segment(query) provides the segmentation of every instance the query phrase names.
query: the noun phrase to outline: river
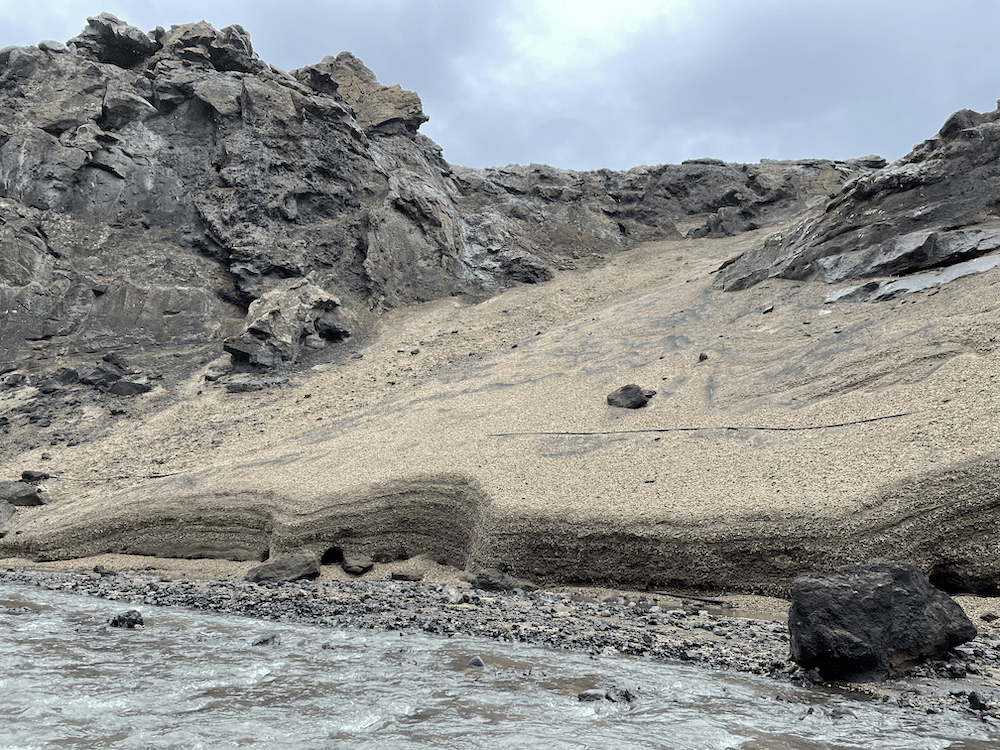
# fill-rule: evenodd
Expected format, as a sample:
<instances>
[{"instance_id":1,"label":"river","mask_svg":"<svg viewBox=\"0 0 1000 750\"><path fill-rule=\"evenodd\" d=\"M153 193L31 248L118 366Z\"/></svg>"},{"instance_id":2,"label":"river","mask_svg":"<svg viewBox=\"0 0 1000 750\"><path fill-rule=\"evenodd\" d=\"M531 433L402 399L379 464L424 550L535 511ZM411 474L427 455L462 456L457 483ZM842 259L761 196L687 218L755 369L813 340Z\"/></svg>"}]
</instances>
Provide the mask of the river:
<instances>
[{"instance_id":1,"label":"river","mask_svg":"<svg viewBox=\"0 0 1000 750\"><path fill-rule=\"evenodd\" d=\"M1000 748L998 728L949 712L934 714L830 691L808 690L763 677L621 656L595 657L582 653L460 636L450 638L414 633L357 630L262 620L169 607L140 607L146 627L134 630L105 627L109 618L129 608L127 603L4 583L0 588L0 748L297 748L634 748L761 749L765 748L970 749ZM611 688L618 700L579 701L582 690ZM485 667L468 666L479 655Z\"/></svg>"}]
</instances>

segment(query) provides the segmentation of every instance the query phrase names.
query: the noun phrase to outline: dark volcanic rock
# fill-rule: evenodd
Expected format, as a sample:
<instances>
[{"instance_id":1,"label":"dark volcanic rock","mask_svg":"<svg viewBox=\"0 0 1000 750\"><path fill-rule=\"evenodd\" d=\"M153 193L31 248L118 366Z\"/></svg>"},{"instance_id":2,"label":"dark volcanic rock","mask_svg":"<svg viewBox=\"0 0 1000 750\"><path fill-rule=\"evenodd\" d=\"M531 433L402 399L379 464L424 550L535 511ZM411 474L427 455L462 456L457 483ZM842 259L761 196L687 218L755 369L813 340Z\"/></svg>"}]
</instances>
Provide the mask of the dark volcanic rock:
<instances>
[{"instance_id":1,"label":"dark volcanic rock","mask_svg":"<svg viewBox=\"0 0 1000 750\"><path fill-rule=\"evenodd\" d=\"M633 409L645 407L649 400L656 394L656 390L644 389L636 384L628 384L607 395L607 402L610 406Z\"/></svg>"},{"instance_id":2,"label":"dark volcanic rock","mask_svg":"<svg viewBox=\"0 0 1000 750\"><path fill-rule=\"evenodd\" d=\"M224 348L240 361L267 367L298 360L300 347L306 343L317 349L327 341L340 341L350 336L350 319L341 308L340 301L306 279L298 279L269 292L251 304L241 333L225 341Z\"/></svg>"},{"instance_id":3,"label":"dark volcanic rock","mask_svg":"<svg viewBox=\"0 0 1000 750\"><path fill-rule=\"evenodd\" d=\"M45 496L42 490L36 485L21 481L2 481L0 485L0 503L6 503L16 506L38 506L46 504Z\"/></svg>"},{"instance_id":4,"label":"dark volcanic rock","mask_svg":"<svg viewBox=\"0 0 1000 750\"><path fill-rule=\"evenodd\" d=\"M99 363L93 368L83 374L80 378L80 382L84 384L100 388L107 388L112 384L125 377L126 373L124 369L110 362L103 361Z\"/></svg>"},{"instance_id":5,"label":"dark volcanic rock","mask_svg":"<svg viewBox=\"0 0 1000 750\"><path fill-rule=\"evenodd\" d=\"M865 564L847 566L833 575L803 575L795 579L791 591L792 602L789 614L790 646L793 659L805 669L817 668L826 679L857 680L899 675L928 657L942 657L951 649L976 637L977 631L956 602L929 583L919 570L909 563L883 560Z\"/></svg>"},{"instance_id":6,"label":"dark volcanic rock","mask_svg":"<svg viewBox=\"0 0 1000 750\"><path fill-rule=\"evenodd\" d=\"M473 582L475 587L486 591L512 591L516 589L520 589L524 591L528 591L536 589L537 587L527 582L512 576L500 570L491 568L478 571Z\"/></svg>"},{"instance_id":7,"label":"dark volcanic rock","mask_svg":"<svg viewBox=\"0 0 1000 750\"><path fill-rule=\"evenodd\" d=\"M631 703L637 701L637 694L626 688L620 688L616 686L611 686L605 689L603 688L592 689L584 691L578 694L578 700L582 702L607 701L614 703Z\"/></svg>"},{"instance_id":8,"label":"dark volcanic rock","mask_svg":"<svg viewBox=\"0 0 1000 750\"><path fill-rule=\"evenodd\" d=\"M318 557L305 555L291 555L268 561L257 567L250 570L246 575L245 580L252 582L266 582L281 583L304 579L316 579L320 574L320 562Z\"/></svg>"},{"instance_id":9,"label":"dark volcanic rock","mask_svg":"<svg viewBox=\"0 0 1000 750\"><path fill-rule=\"evenodd\" d=\"M398 85L387 87L380 84L374 74L359 60L349 52L343 52L335 57L327 56L320 63L297 70L293 73L298 80L316 90L338 95L353 112L357 122L367 133L386 135L414 135L420 126L430 118L422 112L422 103L415 93L401 89Z\"/></svg>"},{"instance_id":10,"label":"dark volcanic rock","mask_svg":"<svg viewBox=\"0 0 1000 750\"><path fill-rule=\"evenodd\" d=\"M88 26L76 37L69 42L78 51L92 56L97 60L127 68L137 64L160 49L161 45L147 34L121 21L111 13L102 13L95 17L88 18Z\"/></svg>"},{"instance_id":11,"label":"dark volcanic rock","mask_svg":"<svg viewBox=\"0 0 1000 750\"><path fill-rule=\"evenodd\" d=\"M350 575L362 575L373 568L374 563L369 557L361 555L345 555L341 565L342 569Z\"/></svg>"},{"instance_id":12,"label":"dark volcanic rock","mask_svg":"<svg viewBox=\"0 0 1000 750\"><path fill-rule=\"evenodd\" d=\"M728 234L794 216L817 196L870 169L865 162L805 161L735 165L709 160L621 171L572 172L536 165L487 170L454 169L418 128L427 119L417 94L379 83L374 74L347 52L286 74L259 60L243 27L214 28L202 21L146 33L107 13L88 19L86 29L68 43L0 49L0 309L13 310L0 332L1 371L22 360L136 347L194 346L225 341L236 356L258 363L289 362L307 348L337 341L388 308L453 294L481 300L512 284L546 282L559 270L649 239L677 239L676 218L706 217L700 234Z\"/></svg>"},{"instance_id":13,"label":"dark volcanic rock","mask_svg":"<svg viewBox=\"0 0 1000 750\"><path fill-rule=\"evenodd\" d=\"M145 380L136 381L118 380L111 385L107 391L110 395L125 396L132 396L146 393L152 390L152 386Z\"/></svg>"},{"instance_id":14,"label":"dark volcanic rock","mask_svg":"<svg viewBox=\"0 0 1000 750\"><path fill-rule=\"evenodd\" d=\"M399 571L399 572L391 572L391 580L417 582L423 580L423 574L418 572Z\"/></svg>"},{"instance_id":15,"label":"dark volcanic rock","mask_svg":"<svg viewBox=\"0 0 1000 750\"><path fill-rule=\"evenodd\" d=\"M232 393L242 393L263 390L265 385L261 379L249 376L242 376L234 378L226 384L226 391Z\"/></svg>"},{"instance_id":16,"label":"dark volcanic rock","mask_svg":"<svg viewBox=\"0 0 1000 750\"><path fill-rule=\"evenodd\" d=\"M131 629L144 626L144 621L141 613L136 610L129 610L129 611L119 614L109 620L109 626L117 628L126 628Z\"/></svg>"},{"instance_id":17,"label":"dark volcanic rock","mask_svg":"<svg viewBox=\"0 0 1000 750\"><path fill-rule=\"evenodd\" d=\"M1000 251L1000 224L995 209L1000 197L1000 109L982 115L965 109L951 116L936 137L929 139L892 165L846 182L818 216L809 217L788 231L770 237L765 243L722 267L717 284L728 290L744 289L770 277L805 280L816 279L831 283L876 277L896 277L949 266Z\"/></svg>"}]
</instances>

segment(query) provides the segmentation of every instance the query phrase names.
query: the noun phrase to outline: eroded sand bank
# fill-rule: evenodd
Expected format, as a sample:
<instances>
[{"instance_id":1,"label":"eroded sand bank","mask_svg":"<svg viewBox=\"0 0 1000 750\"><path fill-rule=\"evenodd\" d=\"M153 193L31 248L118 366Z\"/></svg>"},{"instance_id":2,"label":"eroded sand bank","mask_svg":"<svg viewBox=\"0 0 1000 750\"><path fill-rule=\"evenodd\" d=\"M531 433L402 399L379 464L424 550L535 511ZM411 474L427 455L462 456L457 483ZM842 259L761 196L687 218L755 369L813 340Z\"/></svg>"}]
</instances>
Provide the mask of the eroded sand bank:
<instances>
[{"instance_id":1,"label":"eroded sand bank","mask_svg":"<svg viewBox=\"0 0 1000 750\"><path fill-rule=\"evenodd\" d=\"M53 448L40 439L32 449L6 451L0 471L14 479L26 468L64 474L46 482L52 504L18 510L0 544L0 555L59 560L108 552L253 561L287 551L341 549L390 560L422 555L456 568L499 567L537 582L655 589L665 587L782 595L794 574L879 557L909 559L933 577L988 594L996 588L998 511L996 414L998 270L883 303L823 303L831 289L819 283L768 281L747 291L727 294L712 288L713 273L723 261L763 238L750 233L733 239L650 243L589 271L565 272L549 283L520 287L476 306L445 300L396 311L369 339L348 341L332 360L292 374L288 385L236 395L202 379L210 364L206 355L187 377L166 375L153 393L131 399L113 421L99 402L73 417L90 442ZM631 381L659 391L645 409L610 409L604 395ZM146 366L174 373L165 357ZM162 478L72 481L155 474Z\"/></svg>"}]
</instances>

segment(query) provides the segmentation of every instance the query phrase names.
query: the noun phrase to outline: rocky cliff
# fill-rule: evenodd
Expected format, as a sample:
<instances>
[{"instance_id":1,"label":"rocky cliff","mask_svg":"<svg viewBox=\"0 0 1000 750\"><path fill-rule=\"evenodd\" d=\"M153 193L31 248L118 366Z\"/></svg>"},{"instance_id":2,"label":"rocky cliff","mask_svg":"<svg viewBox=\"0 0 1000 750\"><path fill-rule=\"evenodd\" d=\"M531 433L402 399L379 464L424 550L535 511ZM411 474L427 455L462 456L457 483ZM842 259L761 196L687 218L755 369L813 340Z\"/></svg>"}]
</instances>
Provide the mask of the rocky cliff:
<instances>
[{"instance_id":1,"label":"rocky cliff","mask_svg":"<svg viewBox=\"0 0 1000 750\"><path fill-rule=\"evenodd\" d=\"M962 109L947 119L940 132L888 167L847 181L817 215L810 215L786 231L776 234L723 269L718 284L728 290L744 289L768 278L822 281L832 285L860 279L864 283L844 288L839 295L875 300L893 297L934 280L926 272L953 269L947 278L996 266L1000 237L1000 108L987 114ZM974 263L985 256L992 256L990 260Z\"/></svg>"},{"instance_id":2,"label":"rocky cliff","mask_svg":"<svg viewBox=\"0 0 1000 750\"><path fill-rule=\"evenodd\" d=\"M426 118L416 94L384 85L348 52L286 74L257 59L244 29L191 24L146 33L101 14L71 41L0 49L0 480L0 512L0 556L56 561L110 553L254 563L264 557L300 552L328 560L364 553L384 565L415 557L459 568L495 567L535 581L783 593L795 575L882 557L910 560L948 591L999 592L996 386L1000 382L997 158L1000 114L960 112L934 137L891 166L876 157L735 165L709 159L627 170L576 172L535 165L474 170L450 165L419 129ZM609 407L607 395L627 383L652 396L637 410Z\"/></svg>"},{"instance_id":3,"label":"rocky cliff","mask_svg":"<svg viewBox=\"0 0 1000 750\"><path fill-rule=\"evenodd\" d=\"M546 281L561 269L591 265L642 240L680 237L679 227L696 235L725 236L792 216L839 185L882 165L877 159L732 165L714 160L628 170L578 173L541 166L480 170L452 167L418 128L427 119L417 94L384 85L349 52L288 73L268 65L255 55L248 34L239 25L216 30L203 22L144 32L104 13L67 43L0 49L0 311L0 369L31 367L61 355L77 355L138 346L225 345L237 357L263 366L290 361L366 327L384 309L449 295L479 300L513 284Z\"/></svg>"}]
</instances>

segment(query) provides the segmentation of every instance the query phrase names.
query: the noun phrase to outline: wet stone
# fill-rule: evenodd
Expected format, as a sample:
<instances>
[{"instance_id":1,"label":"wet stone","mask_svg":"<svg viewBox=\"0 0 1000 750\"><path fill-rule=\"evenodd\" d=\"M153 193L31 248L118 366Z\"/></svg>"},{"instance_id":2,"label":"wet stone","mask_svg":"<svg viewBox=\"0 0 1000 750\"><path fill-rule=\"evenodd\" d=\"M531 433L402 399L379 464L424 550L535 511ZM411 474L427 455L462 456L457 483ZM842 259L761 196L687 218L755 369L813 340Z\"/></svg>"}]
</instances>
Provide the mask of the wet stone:
<instances>
[{"instance_id":1,"label":"wet stone","mask_svg":"<svg viewBox=\"0 0 1000 750\"><path fill-rule=\"evenodd\" d=\"M263 647L276 646L280 644L280 634L272 632L260 636L253 640L252 646L257 647Z\"/></svg>"},{"instance_id":2,"label":"wet stone","mask_svg":"<svg viewBox=\"0 0 1000 750\"><path fill-rule=\"evenodd\" d=\"M139 627L144 627L144 621L142 615L136 610L130 610L112 617L109 621L109 625L114 628L120 628L133 629Z\"/></svg>"}]
</instances>

